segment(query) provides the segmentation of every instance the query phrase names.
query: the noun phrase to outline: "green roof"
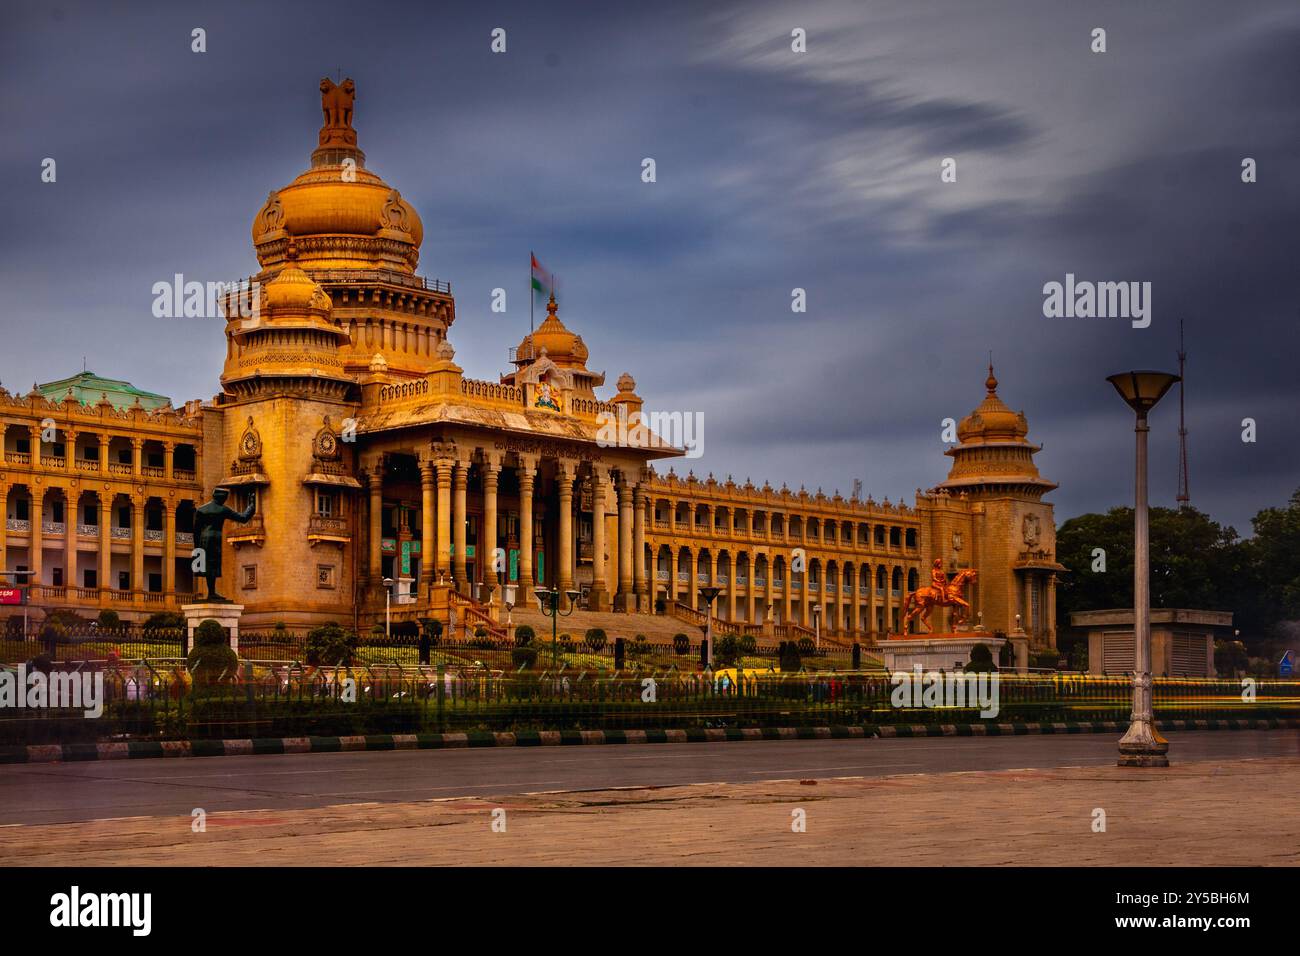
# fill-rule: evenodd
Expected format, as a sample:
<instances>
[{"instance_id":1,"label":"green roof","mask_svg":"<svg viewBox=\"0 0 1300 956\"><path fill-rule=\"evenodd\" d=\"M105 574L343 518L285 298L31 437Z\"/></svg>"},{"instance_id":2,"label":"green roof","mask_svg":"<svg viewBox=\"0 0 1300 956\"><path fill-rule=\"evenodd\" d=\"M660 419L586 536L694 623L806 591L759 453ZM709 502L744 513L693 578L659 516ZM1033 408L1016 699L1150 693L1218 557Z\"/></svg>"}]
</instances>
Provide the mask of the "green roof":
<instances>
[{"instance_id":1,"label":"green roof","mask_svg":"<svg viewBox=\"0 0 1300 956\"><path fill-rule=\"evenodd\" d=\"M75 400L86 405L95 405L105 397L115 408L124 409L131 407L137 399L145 410L154 410L171 403L167 396L138 389L126 381L103 378L87 370L69 378L37 385L37 391L49 400L56 402L63 401L70 389Z\"/></svg>"}]
</instances>

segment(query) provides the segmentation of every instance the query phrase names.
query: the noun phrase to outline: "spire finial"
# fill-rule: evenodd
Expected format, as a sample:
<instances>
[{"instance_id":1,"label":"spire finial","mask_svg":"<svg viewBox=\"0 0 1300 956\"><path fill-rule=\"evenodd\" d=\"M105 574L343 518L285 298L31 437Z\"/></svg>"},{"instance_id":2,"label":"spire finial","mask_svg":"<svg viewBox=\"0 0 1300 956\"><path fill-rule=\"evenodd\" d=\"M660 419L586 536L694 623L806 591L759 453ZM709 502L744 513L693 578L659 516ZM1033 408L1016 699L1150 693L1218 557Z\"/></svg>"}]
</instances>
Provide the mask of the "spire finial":
<instances>
[{"instance_id":1,"label":"spire finial","mask_svg":"<svg viewBox=\"0 0 1300 956\"><path fill-rule=\"evenodd\" d=\"M995 393L998 383L994 373L992 361L992 354L990 350L989 358L988 375L985 385L989 394Z\"/></svg>"}]
</instances>

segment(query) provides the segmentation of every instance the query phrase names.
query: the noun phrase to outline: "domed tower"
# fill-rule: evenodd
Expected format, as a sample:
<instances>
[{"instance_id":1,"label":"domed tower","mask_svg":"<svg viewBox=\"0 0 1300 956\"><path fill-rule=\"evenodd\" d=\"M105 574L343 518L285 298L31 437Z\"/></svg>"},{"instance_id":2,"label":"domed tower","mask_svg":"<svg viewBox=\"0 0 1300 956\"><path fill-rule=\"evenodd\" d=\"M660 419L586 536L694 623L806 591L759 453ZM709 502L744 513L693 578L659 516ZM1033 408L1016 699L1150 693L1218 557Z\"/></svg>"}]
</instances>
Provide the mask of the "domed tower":
<instances>
[{"instance_id":1,"label":"domed tower","mask_svg":"<svg viewBox=\"0 0 1300 956\"><path fill-rule=\"evenodd\" d=\"M552 294L547 305L547 317L536 330L525 335L513 352L512 362L516 367L515 371L501 376L502 383L519 385L521 374L529 367L544 361L562 369L571 380L574 392L588 398L594 398L594 389L605 383L604 372L592 372L585 366L590 353L580 335L569 330L558 317L556 300Z\"/></svg>"},{"instance_id":2,"label":"domed tower","mask_svg":"<svg viewBox=\"0 0 1300 956\"><path fill-rule=\"evenodd\" d=\"M308 169L271 194L252 221L252 240L260 268L247 294L227 297L227 352L218 399L220 433L204 437L223 450L221 473L208 476L210 483L231 487L241 509L255 496L258 517L230 532L222 585L245 607L245 626L306 625L347 618L352 609L361 504L355 433L363 386L378 368L389 382L420 378L439 361L438 350L455 315L449 286L415 275L424 230L419 215L400 193L368 168L352 124L355 86L350 79L338 86L328 79L321 82L324 123Z\"/></svg>"},{"instance_id":3,"label":"domed tower","mask_svg":"<svg viewBox=\"0 0 1300 956\"><path fill-rule=\"evenodd\" d=\"M947 479L917 499L923 518L924 556L927 564L939 559L946 571L973 566L979 574L971 593L974 618L982 621L987 630L1010 636L1024 658L1028 646L1055 647L1055 576L1065 569L1055 560L1055 527L1052 505L1042 498L1058 485L1040 476L1033 457L1042 449L1027 440L1029 425L1023 412L1014 411L997 395L998 383L990 364L985 384L986 394L979 406L956 426L958 443L944 452L954 460Z\"/></svg>"}]
</instances>

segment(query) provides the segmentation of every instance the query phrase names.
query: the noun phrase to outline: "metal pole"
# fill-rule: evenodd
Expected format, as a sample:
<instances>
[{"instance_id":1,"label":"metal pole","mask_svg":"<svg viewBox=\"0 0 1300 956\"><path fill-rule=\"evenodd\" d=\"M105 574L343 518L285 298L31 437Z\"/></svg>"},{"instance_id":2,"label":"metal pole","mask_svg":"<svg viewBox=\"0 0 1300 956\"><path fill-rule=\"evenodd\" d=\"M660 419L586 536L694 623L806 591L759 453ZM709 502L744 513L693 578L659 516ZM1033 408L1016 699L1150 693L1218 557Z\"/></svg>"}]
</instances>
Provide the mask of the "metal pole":
<instances>
[{"instance_id":1,"label":"metal pole","mask_svg":"<svg viewBox=\"0 0 1300 956\"><path fill-rule=\"evenodd\" d=\"M1168 742L1159 734L1154 725L1152 705L1149 570L1149 527L1147 477L1147 439L1149 431L1146 415L1139 412L1136 427L1135 555L1134 569L1135 659L1131 726L1119 743L1119 766L1168 766Z\"/></svg>"},{"instance_id":2,"label":"metal pole","mask_svg":"<svg viewBox=\"0 0 1300 956\"><path fill-rule=\"evenodd\" d=\"M707 665L711 670L714 662L713 651L711 601L706 601L706 634L707 656Z\"/></svg>"}]
</instances>

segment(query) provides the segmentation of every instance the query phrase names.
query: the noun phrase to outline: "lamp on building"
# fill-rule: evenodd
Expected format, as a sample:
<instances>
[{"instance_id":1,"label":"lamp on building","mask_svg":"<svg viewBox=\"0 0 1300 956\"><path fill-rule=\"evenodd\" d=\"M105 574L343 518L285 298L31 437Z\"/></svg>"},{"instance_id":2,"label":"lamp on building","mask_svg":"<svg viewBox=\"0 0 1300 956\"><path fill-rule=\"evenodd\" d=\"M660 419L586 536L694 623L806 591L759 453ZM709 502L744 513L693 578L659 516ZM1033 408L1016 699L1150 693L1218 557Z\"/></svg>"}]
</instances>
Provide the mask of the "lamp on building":
<instances>
[{"instance_id":1,"label":"lamp on building","mask_svg":"<svg viewBox=\"0 0 1300 956\"><path fill-rule=\"evenodd\" d=\"M1136 445L1134 587L1135 662L1131 723L1129 729L1119 742L1119 766L1168 767L1168 743L1155 728L1152 705L1150 614L1150 591L1147 458L1148 413L1179 379L1177 375L1158 371L1140 370L1111 375L1107 379L1136 414Z\"/></svg>"},{"instance_id":2,"label":"lamp on building","mask_svg":"<svg viewBox=\"0 0 1300 956\"><path fill-rule=\"evenodd\" d=\"M712 605L721 591L720 587L710 585L698 588L699 595L706 601L706 633L705 637L706 647L706 665L711 668L713 664L712 613Z\"/></svg>"},{"instance_id":3,"label":"lamp on building","mask_svg":"<svg viewBox=\"0 0 1300 956\"><path fill-rule=\"evenodd\" d=\"M386 640L391 642L391 601L392 589L395 583L394 579L390 578L384 578L382 582L385 589L385 628Z\"/></svg>"}]
</instances>

